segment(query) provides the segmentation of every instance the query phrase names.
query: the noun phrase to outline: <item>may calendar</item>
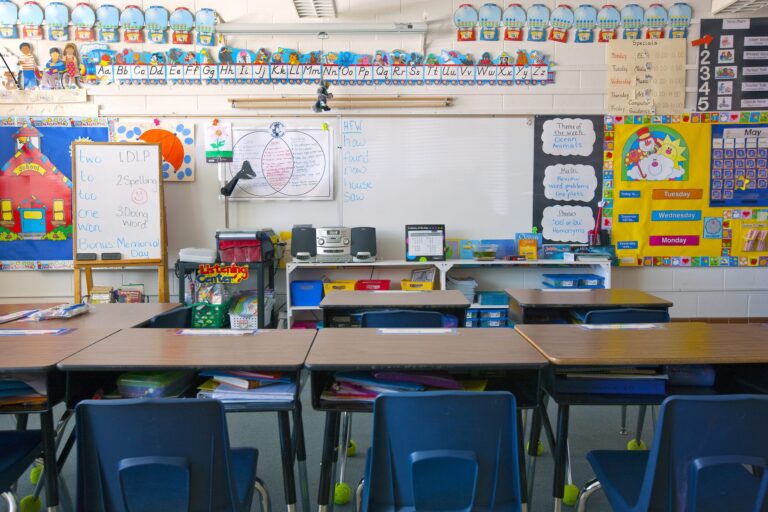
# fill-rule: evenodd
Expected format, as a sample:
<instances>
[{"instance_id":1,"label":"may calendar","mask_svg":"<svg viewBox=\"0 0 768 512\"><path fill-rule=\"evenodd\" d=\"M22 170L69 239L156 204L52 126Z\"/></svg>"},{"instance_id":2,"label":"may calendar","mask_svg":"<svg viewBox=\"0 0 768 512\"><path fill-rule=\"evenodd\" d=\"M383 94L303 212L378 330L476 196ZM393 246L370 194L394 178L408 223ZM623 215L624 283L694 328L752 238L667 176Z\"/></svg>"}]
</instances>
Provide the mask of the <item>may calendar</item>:
<instances>
[{"instance_id":1,"label":"may calendar","mask_svg":"<svg viewBox=\"0 0 768 512\"><path fill-rule=\"evenodd\" d=\"M712 124L712 144L710 182L710 207L725 207L734 206L743 207L768 206L768 125L745 124L724 125Z\"/></svg>"}]
</instances>

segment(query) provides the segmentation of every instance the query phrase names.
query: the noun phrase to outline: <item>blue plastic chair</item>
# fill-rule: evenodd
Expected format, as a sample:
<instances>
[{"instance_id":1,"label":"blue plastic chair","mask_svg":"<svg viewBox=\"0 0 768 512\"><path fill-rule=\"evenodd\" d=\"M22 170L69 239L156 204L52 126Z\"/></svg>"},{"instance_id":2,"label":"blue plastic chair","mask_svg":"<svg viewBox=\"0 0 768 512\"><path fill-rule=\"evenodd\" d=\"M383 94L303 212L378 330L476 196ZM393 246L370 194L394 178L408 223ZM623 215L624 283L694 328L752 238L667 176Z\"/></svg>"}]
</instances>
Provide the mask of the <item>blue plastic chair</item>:
<instances>
[{"instance_id":1,"label":"blue plastic chair","mask_svg":"<svg viewBox=\"0 0 768 512\"><path fill-rule=\"evenodd\" d=\"M77 463L77 511L144 512L157 511L174 512L221 511L244 512L250 509L254 487L260 490L263 509L268 509L268 498L265 490L256 477L258 451L253 448L230 449L224 408L220 401L197 399L133 399L106 401L83 401L76 407Z\"/></svg>"},{"instance_id":2,"label":"blue plastic chair","mask_svg":"<svg viewBox=\"0 0 768 512\"><path fill-rule=\"evenodd\" d=\"M661 406L659 424L651 451L594 451L586 455L614 511L625 512L653 511L686 512L765 512L768 508L768 437L765 432L768 421L768 397L759 395L729 395L725 396L680 396L667 398ZM578 510L583 510L590 493L586 490L580 498ZM759 468L755 475L749 468ZM593 481L586 486L595 486Z\"/></svg>"},{"instance_id":3,"label":"blue plastic chair","mask_svg":"<svg viewBox=\"0 0 768 512\"><path fill-rule=\"evenodd\" d=\"M26 470L42 452L42 433L38 430L23 431L0 431L0 494L8 501L9 510L17 510L16 499L10 488L23 475Z\"/></svg>"},{"instance_id":4,"label":"blue plastic chair","mask_svg":"<svg viewBox=\"0 0 768 512\"><path fill-rule=\"evenodd\" d=\"M386 328L439 328L443 326L443 318L441 313L432 311L408 310L383 310L366 312L361 315L361 327Z\"/></svg>"},{"instance_id":5,"label":"blue plastic chair","mask_svg":"<svg viewBox=\"0 0 768 512\"><path fill-rule=\"evenodd\" d=\"M507 392L423 392L380 395L375 401L372 442L366 463L362 511L511 511L521 511L521 499L515 397Z\"/></svg>"},{"instance_id":6,"label":"blue plastic chair","mask_svg":"<svg viewBox=\"0 0 768 512\"><path fill-rule=\"evenodd\" d=\"M148 323L148 327L153 328L187 328L191 326L192 312L192 306L182 306L159 314L150 319Z\"/></svg>"},{"instance_id":7,"label":"blue plastic chair","mask_svg":"<svg viewBox=\"0 0 768 512\"><path fill-rule=\"evenodd\" d=\"M576 317L586 324L634 323L666 323L670 322L670 316L666 310L659 310L639 308L619 308L617 309L607 309L583 310L575 313Z\"/></svg>"}]
</instances>

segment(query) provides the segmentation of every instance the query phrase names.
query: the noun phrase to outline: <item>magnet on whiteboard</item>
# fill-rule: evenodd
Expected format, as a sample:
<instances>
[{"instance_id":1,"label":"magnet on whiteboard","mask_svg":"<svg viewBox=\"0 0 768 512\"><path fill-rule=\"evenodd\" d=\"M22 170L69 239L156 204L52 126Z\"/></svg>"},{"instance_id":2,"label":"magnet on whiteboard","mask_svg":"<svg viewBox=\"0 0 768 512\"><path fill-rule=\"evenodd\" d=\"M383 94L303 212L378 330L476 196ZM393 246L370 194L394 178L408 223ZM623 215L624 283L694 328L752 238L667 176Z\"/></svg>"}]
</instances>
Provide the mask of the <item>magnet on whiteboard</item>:
<instances>
[{"instance_id":1,"label":"magnet on whiteboard","mask_svg":"<svg viewBox=\"0 0 768 512\"><path fill-rule=\"evenodd\" d=\"M323 124L322 122L322 129L323 131L327 131L329 130L329 126L328 123L324 122Z\"/></svg>"}]
</instances>

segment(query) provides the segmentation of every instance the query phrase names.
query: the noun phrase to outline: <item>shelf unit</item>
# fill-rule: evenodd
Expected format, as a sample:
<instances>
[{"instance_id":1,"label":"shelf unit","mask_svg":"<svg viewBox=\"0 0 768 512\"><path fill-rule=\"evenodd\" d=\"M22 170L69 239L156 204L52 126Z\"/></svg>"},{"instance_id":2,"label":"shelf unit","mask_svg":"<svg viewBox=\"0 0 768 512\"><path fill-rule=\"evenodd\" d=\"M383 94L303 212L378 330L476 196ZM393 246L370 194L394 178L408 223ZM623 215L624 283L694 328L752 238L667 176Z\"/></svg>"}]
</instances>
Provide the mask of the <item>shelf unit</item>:
<instances>
[{"instance_id":1,"label":"shelf unit","mask_svg":"<svg viewBox=\"0 0 768 512\"><path fill-rule=\"evenodd\" d=\"M258 302L258 328L264 328L271 323L271 319L265 318L263 305L265 304L265 289L269 288L274 290L274 282L276 267L274 258L266 261L258 262L235 263L239 265L247 265L250 271L255 271L256 281L256 287ZM175 267L175 272L178 279L178 302L182 304L186 303L186 280L188 276L196 275L201 263L184 262L177 260Z\"/></svg>"},{"instance_id":2,"label":"shelf unit","mask_svg":"<svg viewBox=\"0 0 768 512\"><path fill-rule=\"evenodd\" d=\"M593 273L604 278L605 288L611 288L611 261L586 261L564 262L560 260L492 261L460 260L454 260L423 262L417 262L401 260L382 260L366 263L322 263L286 262L287 325L291 326L296 318L295 312L305 311L316 312L315 319L321 319L319 306L291 306L291 282L295 280L319 279L324 275L332 276L336 279L350 278L352 273L360 273L367 270L373 273L374 271L403 269L403 278L413 268L423 268L432 267L437 270L439 289L445 289L448 274L453 270L464 269L519 269L535 268L555 272L562 269L570 273Z\"/></svg>"}]
</instances>

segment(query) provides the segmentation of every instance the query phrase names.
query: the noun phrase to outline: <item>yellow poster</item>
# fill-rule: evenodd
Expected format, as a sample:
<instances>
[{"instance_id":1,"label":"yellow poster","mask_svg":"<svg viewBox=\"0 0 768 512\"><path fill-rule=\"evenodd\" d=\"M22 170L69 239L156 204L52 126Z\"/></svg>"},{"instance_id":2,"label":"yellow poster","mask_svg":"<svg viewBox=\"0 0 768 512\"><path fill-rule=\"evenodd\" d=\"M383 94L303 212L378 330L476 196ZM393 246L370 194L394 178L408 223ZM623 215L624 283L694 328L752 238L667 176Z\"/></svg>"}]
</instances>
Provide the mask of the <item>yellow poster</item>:
<instances>
[{"instance_id":1,"label":"yellow poster","mask_svg":"<svg viewBox=\"0 0 768 512\"><path fill-rule=\"evenodd\" d=\"M612 236L620 262L627 265L642 264L642 257L669 258L681 258L680 265L687 266L693 256L720 257L721 239L706 238L704 232L705 219L715 216L722 217L722 209L712 209L708 207L711 131L709 124L672 123L666 124L632 125L615 125L613 164L615 183Z\"/></svg>"}]
</instances>

